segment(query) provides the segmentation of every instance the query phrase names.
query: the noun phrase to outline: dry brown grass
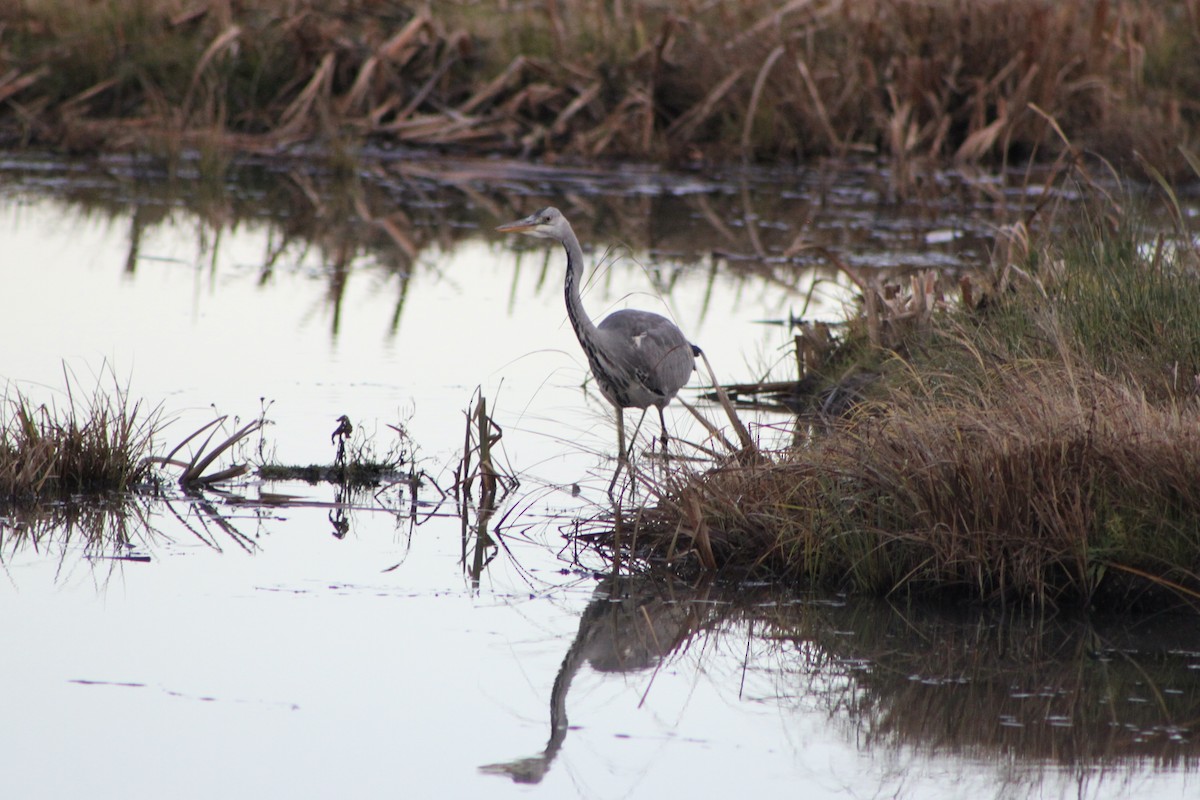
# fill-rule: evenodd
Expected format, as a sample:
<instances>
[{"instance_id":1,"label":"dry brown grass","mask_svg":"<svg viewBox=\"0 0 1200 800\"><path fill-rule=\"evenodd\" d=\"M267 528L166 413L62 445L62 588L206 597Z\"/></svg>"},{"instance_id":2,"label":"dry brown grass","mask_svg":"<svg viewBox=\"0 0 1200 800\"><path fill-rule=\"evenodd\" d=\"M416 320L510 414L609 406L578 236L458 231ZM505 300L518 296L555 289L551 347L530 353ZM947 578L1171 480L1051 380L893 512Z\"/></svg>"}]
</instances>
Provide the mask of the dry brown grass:
<instances>
[{"instance_id":1,"label":"dry brown grass","mask_svg":"<svg viewBox=\"0 0 1200 800\"><path fill-rule=\"evenodd\" d=\"M679 472L664 481L644 480L657 499L652 507L623 516L637 520L635 555L650 562L872 593L953 593L981 600L1014 599L1039 605L1129 602L1134 596L1200 606L1200 344L1200 275L1193 238L1182 228L1168 246L1141 227L1127 205L1115 231L1104 214L1083 214L1075 231L1053 243L1034 241L1022 254L1024 267L1001 260L987 302L964 309L931 311L924 280L912 281L912 293L866 303L841 347L872 361L880 379L862 390L866 398L843 419L818 419L792 449L755 459L738 458L705 472Z\"/></svg>"},{"instance_id":2,"label":"dry brown grass","mask_svg":"<svg viewBox=\"0 0 1200 800\"><path fill-rule=\"evenodd\" d=\"M149 464L143 459L150 452L151 438L157 426L157 412L146 413L139 403L129 404L126 393L117 385L111 394L98 387L90 397L81 396L72 378L68 377L63 405L35 404L11 387L0 401L0 504L22 504L62 499L80 494L130 490L149 476Z\"/></svg>"},{"instance_id":3,"label":"dry brown grass","mask_svg":"<svg viewBox=\"0 0 1200 800\"><path fill-rule=\"evenodd\" d=\"M783 495L765 502L799 513L774 546L789 560L798 550L812 552L831 545L841 552L835 559L814 558L819 569L849 576L857 588L875 591L900 585L962 587L985 598L1002 591L1044 602L1067 590L1090 598L1114 555L1128 568L1180 568L1175 580L1194 583L1197 573L1195 520L1200 516L1200 432L1180 413L1153 409L1139 396L1103 381L1070 383L1070 375L1055 371L1039 374L1022 371L999 376L987 396L949 397L930 395L896 398L896 407L877 415L866 412L840 434L807 451L798 451L779 466L785 475L766 484L789 486ZM802 480L804 474L816 472L817 481ZM836 538L854 539L848 549Z\"/></svg>"},{"instance_id":4,"label":"dry brown grass","mask_svg":"<svg viewBox=\"0 0 1200 800\"><path fill-rule=\"evenodd\" d=\"M251 421L230 434L225 428L226 416L219 417L193 431L164 456L153 454L153 439L163 428L159 409L146 412L140 402L130 402L127 389L114 380L110 388L101 380L89 396L80 392L77 379L67 373L62 403L49 402L36 404L17 388L9 387L0 402L0 506L34 506L84 497L94 500L105 495L119 495L143 488L159 488L159 476L154 467L178 468L178 485L188 491L208 487L245 475L250 469L244 462L222 467L218 464L266 422L261 418ZM180 455L190 444L192 448L187 457Z\"/></svg>"},{"instance_id":5,"label":"dry brown grass","mask_svg":"<svg viewBox=\"0 0 1200 800\"><path fill-rule=\"evenodd\" d=\"M0 4L5 36L0 56L0 126L10 143L54 144L80 150L143 146L269 150L315 141L339 153L371 140L525 154L674 159L774 158L869 152L899 160L952 157L968 162L1045 155L1064 147L1049 121L1056 120L1070 141L1116 160L1132 159L1134 149L1165 170L1180 166L1176 146L1195 145L1200 106L1200 6L1196 2L887 0L811 0L665 4L640 0L610 4L577 2L487 4L452 2L423 7L384 0L203 2L189 5L169 0L92 4L45 1Z\"/></svg>"},{"instance_id":6,"label":"dry brown grass","mask_svg":"<svg viewBox=\"0 0 1200 800\"><path fill-rule=\"evenodd\" d=\"M1200 433L1195 423L1195 404L1185 409L1157 409L1136 392L1095 375L1081 377L1064 368L1031 365L999 371L985 392L954 385L896 393L884 404L863 407L840 429L766 462L736 464L660 486L660 503L642 519L641 541L677 567L692 559L736 575L747 574L868 593L951 592L986 600L1008 597L1040 604L1091 602L1101 590L1123 591L1134 584L1172 590L1191 601L1200 599Z\"/></svg>"}]
</instances>

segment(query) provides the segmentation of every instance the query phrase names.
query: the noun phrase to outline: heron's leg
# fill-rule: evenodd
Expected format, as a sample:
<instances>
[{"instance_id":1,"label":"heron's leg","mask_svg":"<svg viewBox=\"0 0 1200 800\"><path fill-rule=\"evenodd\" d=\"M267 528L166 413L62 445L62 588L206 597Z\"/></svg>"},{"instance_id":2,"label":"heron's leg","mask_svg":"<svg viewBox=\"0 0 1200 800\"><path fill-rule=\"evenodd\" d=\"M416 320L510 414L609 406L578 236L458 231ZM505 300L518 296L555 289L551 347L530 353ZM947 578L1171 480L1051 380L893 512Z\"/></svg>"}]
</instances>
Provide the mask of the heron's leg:
<instances>
[{"instance_id":1,"label":"heron's leg","mask_svg":"<svg viewBox=\"0 0 1200 800\"><path fill-rule=\"evenodd\" d=\"M625 446L625 440L623 418L623 409L616 408L617 437L618 441L618 464L627 462L627 454Z\"/></svg>"},{"instance_id":2,"label":"heron's leg","mask_svg":"<svg viewBox=\"0 0 1200 800\"><path fill-rule=\"evenodd\" d=\"M624 438L623 409L619 407L614 406L616 415L618 446L618 460L608 487L607 493L610 499L616 502L616 498L614 498L613 491L621 471L622 467L626 465L627 461Z\"/></svg>"},{"instance_id":3,"label":"heron's leg","mask_svg":"<svg viewBox=\"0 0 1200 800\"><path fill-rule=\"evenodd\" d=\"M662 407L658 407L658 412L660 417L661 431L661 442L664 456L667 455L668 449L668 440L669 442L665 421L664 411Z\"/></svg>"}]
</instances>

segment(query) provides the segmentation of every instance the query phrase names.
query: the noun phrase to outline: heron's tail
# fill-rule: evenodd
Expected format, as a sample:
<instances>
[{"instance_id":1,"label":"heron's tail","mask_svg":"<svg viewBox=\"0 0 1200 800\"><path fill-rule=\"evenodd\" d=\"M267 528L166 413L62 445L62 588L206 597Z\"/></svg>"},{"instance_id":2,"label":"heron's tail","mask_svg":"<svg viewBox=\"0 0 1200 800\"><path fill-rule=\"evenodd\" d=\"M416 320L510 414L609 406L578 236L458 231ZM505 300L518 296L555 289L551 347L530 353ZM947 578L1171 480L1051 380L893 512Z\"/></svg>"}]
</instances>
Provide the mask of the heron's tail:
<instances>
[{"instance_id":1,"label":"heron's tail","mask_svg":"<svg viewBox=\"0 0 1200 800\"><path fill-rule=\"evenodd\" d=\"M700 347L694 344L690 344L694 357L698 357L702 356L703 352Z\"/></svg>"}]
</instances>

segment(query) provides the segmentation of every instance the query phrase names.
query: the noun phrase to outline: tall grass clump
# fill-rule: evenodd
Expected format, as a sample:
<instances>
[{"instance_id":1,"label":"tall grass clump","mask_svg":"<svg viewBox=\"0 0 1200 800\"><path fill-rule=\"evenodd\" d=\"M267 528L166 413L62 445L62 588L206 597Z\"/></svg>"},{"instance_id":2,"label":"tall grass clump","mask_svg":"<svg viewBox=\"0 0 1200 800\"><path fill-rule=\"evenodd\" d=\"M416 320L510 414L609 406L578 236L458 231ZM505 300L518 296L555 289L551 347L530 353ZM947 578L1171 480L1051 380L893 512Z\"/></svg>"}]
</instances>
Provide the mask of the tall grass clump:
<instances>
[{"instance_id":1,"label":"tall grass clump","mask_svg":"<svg viewBox=\"0 0 1200 800\"><path fill-rule=\"evenodd\" d=\"M753 575L874 594L947 593L988 601L1005 598L1039 605L1181 601L1200 609L1200 278L1190 237L1179 235L1168 248L1135 217L1118 216L1116 226L1083 221L1063 239L1035 246L1023 265L1002 264L1006 277L981 305L933 315L926 330L905 337L883 356L870 396L841 421L823 420L801 444L764 460L726 464L702 473L680 474L657 487L657 503L641 513L640 556L677 565L716 567L737 575Z\"/></svg>"},{"instance_id":2,"label":"tall grass clump","mask_svg":"<svg viewBox=\"0 0 1200 800\"><path fill-rule=\"evenodd\" d=\"M1125 377L1158 400L1193 397L1200 391L1200 256L1186 236L1170 237L1143 229L1119 231L1116 236L1077 234L1068 241L1063 263L1074 263L1069 275L1049 279L1062 281L1055 291L1061 296L1063 324L1073 333L1075 347L1086 354L1094 367L1105 374Z\"/></svg>"},{"instance_id":3,"label":"tall grass clump","mask_svg":"<svg viewBox=\"0 0 1200 800\"><path fill-rule=\"evenodd\" d=\"M115 395L106 394L99 388L89 397L81 397L68 380L66 399L62 405L36 404L11 386L0 401L0 504L21 505L63 499L82 494L96 494L130 490L149 478L150 463L147 459L157 423L157 414L144 412L140 403L129 404L127 394L119 389Z\"/></svg>"}]
</instances>

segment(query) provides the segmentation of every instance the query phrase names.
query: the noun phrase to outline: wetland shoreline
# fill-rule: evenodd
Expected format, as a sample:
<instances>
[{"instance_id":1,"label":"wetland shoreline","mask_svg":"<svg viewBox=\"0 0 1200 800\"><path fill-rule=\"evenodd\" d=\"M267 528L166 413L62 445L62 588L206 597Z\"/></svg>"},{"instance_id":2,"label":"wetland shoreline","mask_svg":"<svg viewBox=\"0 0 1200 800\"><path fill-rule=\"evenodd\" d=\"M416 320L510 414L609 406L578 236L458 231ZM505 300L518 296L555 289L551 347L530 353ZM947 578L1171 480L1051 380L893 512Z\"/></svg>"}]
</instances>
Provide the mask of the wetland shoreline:
<instances>
[{"instance_id":1,"label":"wetland shoreline","mask_svg":"<svg viewBox=\"0 0 1200 800\"><path fill-rule=\"evenodd\" d=\"M967 276L924 269L885 275L848 264L838 252L795 238L787 253L811 259L854 282L859 299L835 334L810 326L796 333L800 415L794 447L770 453L755 446L718 451L715 467L634 478L646 484L654 502L623 510L621 526L637 519L636 538L617 527L594 539L614 559L690 572L702 570L874 594L933 593L1042 606L1144 601L1195 609L1200 598L1200 450L1195 423L1200 387L1200 295L1187 180L1195 180L1196 87L1200 87L1196 19L1172 4L1020 2L1003 8L1009 22L997 24L998 5L936 2L692 5L673 15L652 4L523 6L499 17L470 3L423 8L397 3L297 3L285 19L259 4L203 3L183 12L173 3L148 1L129 4L30 4L6 8L8 73L1 88L0 130L9 144L80 154L136 152L173 164L187 158L202 178L219 182L240 156L287 159L315 151L324 169L351 176L372 168L366 151L381 146L539 158L547 165L629 159L662 164L794 163L818 156L851 156L886 165L893 204L921 194L926 173L950 162L996 168L1027 161L1054 164L1043 188L1085 195L1085 211L1066 239L1051 238L1054 202L995 223L994 251ZM31 472L31 452L45 454L46 436L29 436L39 411L16 395L3 408L0 475L31 475L23 495L58 473L52 458ZM1133 195L1112 194L1092 175L1131 166L1157 180L1174 224L1152 228ZM347 213L412 260L414 243L384 215L365 217L359 207ZM835 67L849 50L862 53L848 74ZM715 54L709 69L694 68L699 52Z\"/></svg>"}]
</instances>

